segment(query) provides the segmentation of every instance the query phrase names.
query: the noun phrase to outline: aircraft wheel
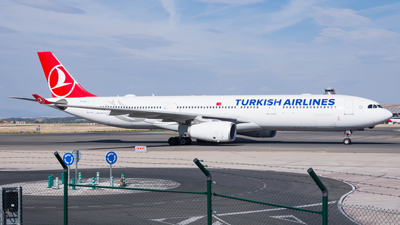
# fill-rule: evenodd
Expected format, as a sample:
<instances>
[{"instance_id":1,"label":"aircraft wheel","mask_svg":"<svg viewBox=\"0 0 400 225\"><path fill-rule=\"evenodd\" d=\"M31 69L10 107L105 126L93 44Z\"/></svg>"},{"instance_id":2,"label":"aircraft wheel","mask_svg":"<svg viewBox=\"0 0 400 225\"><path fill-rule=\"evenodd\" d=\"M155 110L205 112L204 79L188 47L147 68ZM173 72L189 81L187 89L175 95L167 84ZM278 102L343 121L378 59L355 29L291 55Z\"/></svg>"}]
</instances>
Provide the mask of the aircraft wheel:
<instances>
[{"instance_id":1,"label":"aircraft wheel","mask_svg":"<svg viewBox=\"0 0 400 225\"><path fill-rule=\"evenodd\" d=\"M181 138L179 142L180 145L187 145L188 142L186 138Z\"/></svg>"},{"instance_id":2,"label":"aircraft wheel","mask_svg":"<svg viewBox=\"0 0 400 225\"><path fill-rule=\"evenodd\" d=\"M174 137L170 137L172 138L169 138L168 143L170 145L178 145L179 143L179 139L177 140L178 139Z\"/></svg>"},{"instance_id":3,"label":"aircraft wheel","mask_svg":"<svg viewBox=\"0 0 400 225\"><path fill-rule=\"evenodd\" d=\"M343 141L344 144L346 145L350 145L351 143L351 139L349 138L345 138Z\"/></svg>"},{"instance_id":4,"label":"aircraft wheel","mask_svg":"<svg viewBox=\"0 0 400 225\"><path fill-rule=\"evenodd\" d=\"M181 144L179 145L190 145L191 143L192 142L190 138L184 137L186 138L181 138L179 143Z\"/></svg>"}]
</instances>

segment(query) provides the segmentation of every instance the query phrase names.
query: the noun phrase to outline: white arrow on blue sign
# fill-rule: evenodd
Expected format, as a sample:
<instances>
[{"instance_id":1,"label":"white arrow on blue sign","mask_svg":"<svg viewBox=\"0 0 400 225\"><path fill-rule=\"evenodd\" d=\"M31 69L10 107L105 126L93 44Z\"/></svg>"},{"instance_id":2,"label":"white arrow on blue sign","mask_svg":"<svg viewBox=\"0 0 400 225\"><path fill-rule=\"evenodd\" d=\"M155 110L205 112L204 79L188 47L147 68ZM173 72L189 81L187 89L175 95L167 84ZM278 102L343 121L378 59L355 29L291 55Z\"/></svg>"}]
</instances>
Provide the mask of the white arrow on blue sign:
<instances>
[{"instance_id":1,"label":"white arrow on blue sign","mask_svg":"<svg viewBox=\"0 0 400 225\"><path fill-rule=\"evenodd\" d=\"M66 165L69 166L73 164L74 162L74 155L71 153L65 153L63 156L63 160Z\"/></svg>"},{"instance_id":2,"label":"white arrow on blue sign","mask_svg":"<svg viewBox=\"0 0 400 225\"><path fill-rule=\"evenodd\" d=\"M111 165L112 164L114 164L117 160L117 154L115 152L111 151L107 153L105 157L106 162Z\"/></svg>"}]
</instances>

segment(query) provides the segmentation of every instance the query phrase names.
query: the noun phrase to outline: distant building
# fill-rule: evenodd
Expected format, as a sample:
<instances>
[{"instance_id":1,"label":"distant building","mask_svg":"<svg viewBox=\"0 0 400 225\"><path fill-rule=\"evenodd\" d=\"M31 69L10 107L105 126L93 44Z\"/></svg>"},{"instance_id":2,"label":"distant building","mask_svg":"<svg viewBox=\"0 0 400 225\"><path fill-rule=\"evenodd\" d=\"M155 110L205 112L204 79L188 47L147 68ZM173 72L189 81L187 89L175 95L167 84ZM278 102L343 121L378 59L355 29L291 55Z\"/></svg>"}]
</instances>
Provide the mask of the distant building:
<instances>
[{"instance_id":1,"label":"distant building","mask_svg":"<svg viewBox=\"0 0 400 225\"><path fill-rule=\"evenodd\" d=\"M392 115L394 116L399 116L400 114L400 104L386 104L381 106L386 109L387 109L394 114Z\"/></svg>"},{"instance_id":2,"label":"distant building","mask_svg":"<svg viewBox=\"0 0 400 225\"><path fill-rule=\"evenodd\" d=\"M18 125L26 125L26 121L15 121L15 124Z\"/></svg>"}]
</instances>

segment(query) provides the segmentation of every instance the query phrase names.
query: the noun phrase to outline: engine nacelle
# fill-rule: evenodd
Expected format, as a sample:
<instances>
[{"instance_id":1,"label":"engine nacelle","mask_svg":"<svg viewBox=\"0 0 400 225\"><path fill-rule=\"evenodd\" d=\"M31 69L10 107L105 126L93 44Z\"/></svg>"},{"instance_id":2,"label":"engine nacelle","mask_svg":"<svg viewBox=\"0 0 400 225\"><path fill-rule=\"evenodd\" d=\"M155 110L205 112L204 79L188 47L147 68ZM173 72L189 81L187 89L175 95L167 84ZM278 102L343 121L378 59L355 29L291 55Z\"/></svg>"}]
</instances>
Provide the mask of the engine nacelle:
<instances>
[{"instance_id":1,"label":"engine nacelle","mask_svg":"<svg viewBox=\"0 0 400 225\"><path fill-rule=\"evenodd\" d=\"M255 132L250 132L238 133L241 135L253 137L266 138L275 137L277 132L278 131L253 131Z\"/></svg>"},{"instance_id":2,"label":"engine nacelle","mask_svg":"<svg viewBox=\"0 0 400 225\"><path fill-rule=\"evenodd\" d=\"M229 142L234 141L236 137L237 129L235 124L230 122L206 122L204 123L200 123L189 127L187 132L189 136L193 138L211 142Z\"/></svg>"}]
</instances>

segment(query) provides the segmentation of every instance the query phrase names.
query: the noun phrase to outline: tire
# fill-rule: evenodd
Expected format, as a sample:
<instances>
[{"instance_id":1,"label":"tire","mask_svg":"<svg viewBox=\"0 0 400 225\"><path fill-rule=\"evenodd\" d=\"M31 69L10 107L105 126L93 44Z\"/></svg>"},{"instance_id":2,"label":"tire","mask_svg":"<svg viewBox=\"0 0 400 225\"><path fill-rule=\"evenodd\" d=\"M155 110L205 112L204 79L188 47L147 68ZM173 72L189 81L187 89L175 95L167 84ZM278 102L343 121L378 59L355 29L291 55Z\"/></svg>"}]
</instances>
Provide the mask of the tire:
<instances>
[{"instance_id":1,"label":"tire","mask_svg":"<svg viewBox=\"0 0 400 225\"><path fill-rule=\"evenodd\" d=\"M346 145L350 145L351 143L351 139L349 138L345 138L343 141L344 144Z\"/></svg>"},{"instance_id":2,"label":"tire","mask_svg":"<svg viewBox=\"0 0 400 225\"><path fill-rule=\"evenodd\" d=\"M192 141L190 138L184 137L186 138L181 138L180 142L179 140L180 145L191 145Z\"/></svg>"},{"instance_id":3,"label":"tire","mask_svg":"<svg viewBox=\"0 0 400 225\"><path fill-rule=\"evenodd\" d=\"M188 140L186 138L182 138L179 140L179 144L182 145L187 145L188 144Z\"/></svg>"},{"instance_id":4,"label":"tire","mask_svg":"<svg viewBox=\"0 0 400 225\"><path fill-rule=\"evenodd\" d=\"M171 137L170 139L169 137L168 144L171 145L178 145L179 143L175 137Z\"/></svg>"}]
</instances>

